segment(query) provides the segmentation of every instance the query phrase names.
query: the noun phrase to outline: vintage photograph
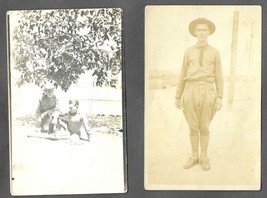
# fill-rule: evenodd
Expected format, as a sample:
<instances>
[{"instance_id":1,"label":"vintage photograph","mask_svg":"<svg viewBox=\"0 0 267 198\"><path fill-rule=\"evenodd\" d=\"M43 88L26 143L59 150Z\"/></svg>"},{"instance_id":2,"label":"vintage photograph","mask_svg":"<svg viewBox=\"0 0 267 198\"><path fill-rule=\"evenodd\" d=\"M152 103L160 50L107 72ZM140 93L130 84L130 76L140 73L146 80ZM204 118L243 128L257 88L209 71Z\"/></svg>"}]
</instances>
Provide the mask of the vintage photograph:
<instances>
[{"instance_id":1,"label":"vintage photograph","mask_svg":"<svg viewBox=\"0 0 267 198\"><path fill-rule=\"evenodd\" d=\"M145 10L145 190L260 190L261 176L261 88L261 6L147 6Z\"/></svg>"},{"instance_id":2,"label":"vintage photograph","mask_svg":"<svg viewBox=\"0 0 267 198\"><path fill-rule=\"evenodd\" d=\"M11 195L33 195L123 193L127 191L126 174L125 116L123 83L122 46L122 10L118 8L100 8L98 9L77 9L9 11L7 14L9 62L8 68L9 74L10 162Z\"/></svg>"}]
</instances>

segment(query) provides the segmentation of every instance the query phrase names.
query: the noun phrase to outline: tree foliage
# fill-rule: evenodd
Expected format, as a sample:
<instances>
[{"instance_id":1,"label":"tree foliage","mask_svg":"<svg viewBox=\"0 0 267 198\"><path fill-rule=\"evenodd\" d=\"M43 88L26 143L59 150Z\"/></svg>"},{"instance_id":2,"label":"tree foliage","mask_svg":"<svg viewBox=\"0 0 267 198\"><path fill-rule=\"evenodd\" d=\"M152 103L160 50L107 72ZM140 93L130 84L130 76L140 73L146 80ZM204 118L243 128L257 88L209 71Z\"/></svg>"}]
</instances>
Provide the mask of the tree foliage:
<instances>
[{"instance_id":1,"label":"tree foliage","mask_svg":"<svg viewBox=\"0 0 267 198\"><path fill-rule=\"evenodd\" d=\"M77 82L79 76L87 70L94 70L93 75L97 75L97 85L101 86L105 83L107 75L107 71L111 70L114 75L121 70L121 16L122 14L120 9L73 9L71 10L63 9L61 10L47 10L21 11L17 13L18 21L14 29L12 38L13 43L12 56L15 64L14 68L20 72L21 76L18 85L20 86L26 83L34 83L39 86L42 87L47 80L51 82L57 87L59 87L66 92L72 84Z\"/></svg>"}]
</instances>

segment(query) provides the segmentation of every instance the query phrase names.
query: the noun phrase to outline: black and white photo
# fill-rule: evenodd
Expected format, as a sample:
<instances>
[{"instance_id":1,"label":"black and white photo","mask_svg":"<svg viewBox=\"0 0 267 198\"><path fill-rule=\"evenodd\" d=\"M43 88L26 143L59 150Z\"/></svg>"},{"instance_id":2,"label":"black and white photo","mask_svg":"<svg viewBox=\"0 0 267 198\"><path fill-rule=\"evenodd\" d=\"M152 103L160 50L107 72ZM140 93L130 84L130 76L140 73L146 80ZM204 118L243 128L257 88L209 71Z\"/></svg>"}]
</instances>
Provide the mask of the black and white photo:
<instances>
[{"instance_id":1,"label":"black and white photo","mask_svg":"<svg viewBox=\"0 0 267 198\"><path fill-rule=\"evenodd\" d=\"M9 11L7 15L8 30L9 72L10 146L10 169L11 191L12 195L34 195L75 194L122 193L127 192L126 174L125 137L125 113L123 98L124 91L123 76L122 10L118 8L100 8L96 9L29 10Z\"/></svg>"}]
</instances>

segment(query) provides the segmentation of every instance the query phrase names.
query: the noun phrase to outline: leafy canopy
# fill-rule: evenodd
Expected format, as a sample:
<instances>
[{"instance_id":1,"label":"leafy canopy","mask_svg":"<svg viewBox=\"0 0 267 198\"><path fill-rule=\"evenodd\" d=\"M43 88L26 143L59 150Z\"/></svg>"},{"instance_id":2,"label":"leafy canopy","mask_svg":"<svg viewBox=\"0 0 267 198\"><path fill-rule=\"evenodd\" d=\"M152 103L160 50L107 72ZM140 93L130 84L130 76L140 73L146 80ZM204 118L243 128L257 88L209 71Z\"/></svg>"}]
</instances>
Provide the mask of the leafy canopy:
<instances>
[{"instance_id":1,"label":"leafy canopy","mask_svg":"<svg viewBox=\"0 0 267 198\"><path fill-rule=\"evenodd\" d=\"M12 55L15 65L15 69L19 71L21 76L17 84L20 86L26 83L34 83L42 88L47 80L51 82L57 87L59 87L66 92L72 84L77 82L81 74L88 70L94 70L93 75L97 76L97 85L101 86L107 81L107 71L111 71L112 74L117 74L121 69L121 18L122 13L120 9L73 9L71 10L63 9L61 10L43 10L19 11L17 14L18 20L13 32L12 40L14 44L12 51Z\"/></svg>"}]
</instances>

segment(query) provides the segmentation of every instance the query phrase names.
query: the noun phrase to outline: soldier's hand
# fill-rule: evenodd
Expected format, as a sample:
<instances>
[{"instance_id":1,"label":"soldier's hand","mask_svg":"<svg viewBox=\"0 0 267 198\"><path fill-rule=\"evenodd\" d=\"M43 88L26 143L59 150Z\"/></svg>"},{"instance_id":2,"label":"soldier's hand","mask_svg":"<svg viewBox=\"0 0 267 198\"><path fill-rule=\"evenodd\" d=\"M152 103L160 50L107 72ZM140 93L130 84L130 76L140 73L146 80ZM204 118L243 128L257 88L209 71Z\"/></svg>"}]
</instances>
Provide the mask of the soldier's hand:
<instances>
[{"instance_id":1,"label":"soldier's hand","mask_svg":"<svg viewBox=\"0 0 267 198\"><path fill-rule=\"evenodd\" d=\"M177 109L182 109L181 100L182 99L176 99L175 101L175 105Z\"/></svg>"},{"instance_id":2,"label":"soldier's hand","mask_svg":"<svg viewBox=\"0 0 267 198\"><path fill-rule=\"evenodd\" d=\"M216 101L216 106L215 107L216 111L217 111L221 110L223 103L221 98L217 98Z\"/></svg>"},{"instance_id":3,"label":"soldier's hand","mask_svg":"<svg viewBox=\"0 0 267 198\"><path fill-rule=\"evenodd\" d=\"M47 112L42 113L40 116L42 120L47 114Z\"/></svg>"},{"instance_id":4,"label":"soldier's hand","mask_svg":"<svg viewBox=\"0 0 267 198\"><path fill-rule=\"evenodd\" d=\"M50 116L52 115L54 111L50 110L49 110L45 112L47 113L46 114Z\"/></svg>"}]
</instances>

